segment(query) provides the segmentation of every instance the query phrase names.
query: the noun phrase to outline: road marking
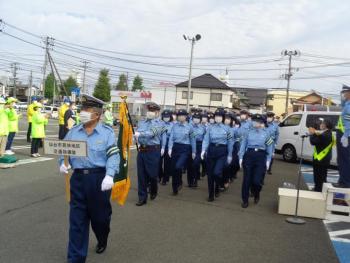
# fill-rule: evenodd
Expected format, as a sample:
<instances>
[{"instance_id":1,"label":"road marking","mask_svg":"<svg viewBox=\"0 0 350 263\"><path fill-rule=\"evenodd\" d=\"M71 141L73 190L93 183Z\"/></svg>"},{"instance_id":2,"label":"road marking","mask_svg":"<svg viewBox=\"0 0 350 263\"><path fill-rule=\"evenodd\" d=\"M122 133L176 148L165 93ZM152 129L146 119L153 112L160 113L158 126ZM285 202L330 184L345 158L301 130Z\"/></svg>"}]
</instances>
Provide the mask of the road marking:
<instances>
[{"instance_id":1,"label":"road marking","mask_svg":"<svg viewBox=\"0 0 350 263\"><path fill-rule=\"evenodd\" d=\"M15 146L11 147L11 149L18 150L22 149L26 149L31 148L31 145L24 145L22 146Z\"/></svg>"},{"instance_id":2,"label":"road marking","mask_svg":"<svg viewBox=\"0 0 350 263\"><path fill-rule=\"evenodd\" d=\"M17 162L16 165L20 165L32 163L41 162L46 161L53 160L53 158L43 157L37 157L39 158L34 158L22 159Z\"/></svg>"},{"instance_id":3,"label":"road marking","mask_svg":"<svg viewBox=\"0 0 350 263\"><path fill-rule=\"evenodd\" d=\"M350 230L348 228L347 230L343 230L333 231L329 232L329 235L332 237L340 236L350 234ZM349 242L350 242L350 241L348 238Z\"/></svg>"}]
</instances>

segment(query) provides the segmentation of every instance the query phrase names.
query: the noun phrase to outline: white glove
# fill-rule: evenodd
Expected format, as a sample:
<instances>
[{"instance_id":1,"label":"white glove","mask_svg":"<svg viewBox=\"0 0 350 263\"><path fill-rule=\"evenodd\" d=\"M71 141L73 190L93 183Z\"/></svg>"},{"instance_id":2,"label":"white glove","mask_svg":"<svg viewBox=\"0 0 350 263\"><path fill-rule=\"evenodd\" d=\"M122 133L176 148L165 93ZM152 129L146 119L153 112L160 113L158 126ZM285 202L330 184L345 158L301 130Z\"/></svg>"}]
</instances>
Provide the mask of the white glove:
<instances>
[{"instance_id":1,"label":"white glove","mask_svg":"<svg viewBox=\"0 0 350 263\"><path fill-rule=\"evenodd\" d=\"M165 150L163 147L161 150L161 156L164 156Z\"/></svg>"},{"instance_id":2,"label":"white glove","mask_svg":"<svg viewBox=\"0 0 350 263\"><path fill-rule=\"evenodd\" d=\"M111 190L114 184L113 177L112 177L108 175L106 175L103 180L101 185L101 189L102 191L106 191Z\"/></svg>"},{"instance_id":3,"label":"white glove","mask_svg":"<svg viewBox=\"0 0 350 263\"><path fill-rule=\"evenodd\" d=\"M228 156L227 158L227 162L229 165L232 161L232 157Z\"/></svg>"},{"instance_id":4,"label":"white glove","mask_svg":"<svg viewBox=\"0 0 350 263\"><path fill-rule=\"evenodd\" d=\"M134 136L137 140L140 135L140 132L136 132L135 131Z\"/></svg>"},{"instance_id":5,"label":"white glove","mask_svg":"<svg viewBox=\"0 0 350 263\"><path fill-rule=\"evenodd\" d=\"M168 154L171 159L172 152L171 148L170 150L169 148L168 153Z\"/></svg>"},{"instance_id":6,"label":"white glove","mask_svg":"<svg viewBox=\"0 0 350 263\"><path fill-rule=\"evenodd\" d=\"M270 161L267 161L266 164L266 170L268 170L270 166Z\"/></svg>"},{"instance_id":7,"label":"white glove","mask_svg":"<svg viewBox=\"0 0 350 263\"><path fill-rule=\"evenodd\" d=\"M242 168L242 166L243 160L241 159L240 158L239 163L240 168Z\"/></svg>"},{"instance_id":8,"label":"white glove","mask_svg":"<svg viewBox=\"0 0 350 263\"><path fill-rule=\"evenodd\" d=\"M205 151L202 151L201 154L201 159L204 160L205 156Z\"/></svg>"},{"instance_id":9,"label":"white glove","mask_svg":"<svg viewBox=\"0 0 350 263\"><path fill-rule=\"evenodd\" d=\"M347 137L343 136L342 135L341 142L341 143L344 148L348 147L349 143L349 141Z\"/></svg>"},{"instance_id":10,"label":"white glove","mask_svg":"<svg viewBox=\"0 0 350 263\"><path fill-rule=\"evenodd\" d=\"M196 156L196 153L192 153L192 159L194 160Z\"/></svg>"},{"instance_id":11,"label":"white glove","mask_svg":"<svg viewBox=\"0 0 350 263\"><path fill-rule=\"evenodd\" d=\"M68 167L63 163L62 163L59 170L60 170L60 173L64 174L68 174L69 170L70 168L71 170L71 166L69 164Z\"/></svg>"}]
</instances>

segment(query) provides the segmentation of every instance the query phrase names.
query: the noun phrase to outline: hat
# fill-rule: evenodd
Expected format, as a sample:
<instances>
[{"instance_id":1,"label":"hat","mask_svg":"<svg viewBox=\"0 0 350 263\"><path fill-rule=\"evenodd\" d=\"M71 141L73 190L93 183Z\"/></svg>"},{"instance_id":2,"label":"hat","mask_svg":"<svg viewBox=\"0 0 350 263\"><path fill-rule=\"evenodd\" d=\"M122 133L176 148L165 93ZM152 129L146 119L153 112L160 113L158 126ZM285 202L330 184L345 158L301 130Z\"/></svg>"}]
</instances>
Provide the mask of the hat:
<instances>
[{"instance_id":1,"label":"hat","mask_svg":"<svg viewBox=\"0 0 350 263\"><path fill-rule=\"evenodd\" d=\"M208 118L208 112L202 112L201 115L202 119L204 116L204 118Z\"/></svg>"},{"instance_id":2,"label":"hat","mask_svg":"<svg viewBox=\"0 0 350 263\"><path fill-rule=\"evenodd\" d=\"M69 98L64 98L63 102L66 103L70 103L71 102Z\"/></svg>"},{"instance_id":3,"label":"hat","mask_svg":"<svg viewBox=\"0 0 350 263\"><path fill-rule=\"evenodd\" d=\"M344 85L343 84L342 91L343 92L349 92L350 90L350 86Z\"/></svg>"},{"instance_id":4,"label":"hat","mask_svg":"<svg viewBox=\"0 0 350 263\"><path fill-rule=\"evenodd\" d=\"M252 121L263 122L264 122L264 118L263 115L259 114L253 114L252 117Z\"/></svg>"},{"instance_id":5,"label":"hat","mask_svg":"<svg viewBox=\"0 0 350 263\"><path fill-rule=\"evenodd\" d=\"M274 117L275 115L275 113L273 112L267 112L266 115L268 117Z\"/></svg>"},{"instance_id":6,"label":"hat","mask_svg":"<svg viewBox=\"0 0 350 263\"><path fill-rule=\"evenodd\" d=\"M196 112L192 115L192 119L193 118L201 119L202 118L202 114L200 112Z\"/></svg>"},{"instance_id":7,"label":"hat","mask_svg":"<svg viewBox=\"0 0 350 263\"><path fill-rule=\"evenodd\" d=\"M152 111L158 111L160 110L160 106L157 104L153 102L147 102L145 105L147 109L147 110Z\"/></svg>"},{"instance_id":8,"label":"hat","mask_svg":"<svg viewBox=\"0 0 350 263\"><path fill-rule=\"evenodd\" d=\"M219 108L215 111L214 116L220 116L224 117L225 113L225 110L223 108Z\"/></svg>"},{"instance_id":9,"label":"hat","mask_svg":"<svg viewBox=\"0 0 350 263\"><path fill-rule=\"evenodd\" d=\"M230 112L225 112L225 118L228 118L233 119L233 114Z\"/></svg>"},{"instance_id":10,"label":"hat","mask_svg":"<svg viewBox=\"0 0 350 263\"><path fill-rule=\"evenodd\" d=\"M240 115L247 115L250 113L246 110L241 110L240 113Z\"/></svg>"},{"instance_id":11,"label":"hat","mask_svg":"<svg viewBox=\"0 0 350 263\"><path fill-rule=\"evenodd\" d=\"M214 118L214 114L211 112L206 113L208 114L208 118Z\"/></svg>"},{"instance_id":12,"label":"hat","mask_svg":"<svg viewBox=\"0 0 350 263\"><path fill-rule=\"evenodd\" d=\"M163 117L171 117L172 115L172 111L168 110L164 110L161 115Z\"/></svg>"},{"instance_id":13,"label":"hat","mask_svg":"<svg viewBox=\"0 0 350 263\"><path fill-rule=\"evenodd\" d=\"M81 97L81 101L83 109L84 108L103 108L103 107L105 104L106 103L101 100L92 96L86 94L82 94Z\"/></svg>"},{"instance_id":14,"label":"hat","mask_svg":"<svg viewBox=\"0 0 350 263\"><path fill-rule=\"evenodd\" d=\"M176 114L178 116L183 115L187 116L188 114L186 110L184 109L179 109Z\"/></svg>"}]
</instances>

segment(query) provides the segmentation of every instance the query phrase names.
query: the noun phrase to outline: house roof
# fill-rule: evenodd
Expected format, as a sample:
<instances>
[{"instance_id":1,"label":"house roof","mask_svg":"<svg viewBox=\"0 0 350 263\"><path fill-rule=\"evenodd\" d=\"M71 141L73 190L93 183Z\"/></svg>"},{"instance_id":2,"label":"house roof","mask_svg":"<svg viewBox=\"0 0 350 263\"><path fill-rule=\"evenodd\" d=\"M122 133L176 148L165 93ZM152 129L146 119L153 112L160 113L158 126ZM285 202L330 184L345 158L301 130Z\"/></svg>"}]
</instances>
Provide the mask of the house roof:
<instances>
[{"instance_id":1,"label":"house roof","mask_svg":"<svg viewBox=\"0 0 350 263\"><path fill-rule=\"evenodd\" d=\"M223 82L211 74L205 74L200 76L199 76L192 79L191 83L191 87L194 88L206 88L225 89L232 89ZM175 85L177 87L188 87L188 81L185 81Z\"/></svg>"}]
</instances>

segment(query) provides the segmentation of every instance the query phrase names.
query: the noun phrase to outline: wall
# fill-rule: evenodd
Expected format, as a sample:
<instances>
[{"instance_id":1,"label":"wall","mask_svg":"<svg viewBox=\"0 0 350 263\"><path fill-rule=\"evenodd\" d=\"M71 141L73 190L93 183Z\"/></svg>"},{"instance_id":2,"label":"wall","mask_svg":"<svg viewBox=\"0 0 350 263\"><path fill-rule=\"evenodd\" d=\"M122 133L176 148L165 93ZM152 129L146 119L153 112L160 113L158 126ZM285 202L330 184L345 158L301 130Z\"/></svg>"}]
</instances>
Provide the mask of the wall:
<instances>
[{"instance_id":1,"label":"wall","mask_svg":"<svg viewBox=\"0 0 350 263\"><path fill-rule=\"evenodd\" d=\"M286 94L286 90L268 90L267 110L269 111L273 111L275 114L279 116L285 112ZM293 110L292 104L291 104L290 100L293 99L298 99L309 94L311 92L297 91L290 91L289 94L289 104L288 112L292 112Z\"/></svg>"}]
</instances>

